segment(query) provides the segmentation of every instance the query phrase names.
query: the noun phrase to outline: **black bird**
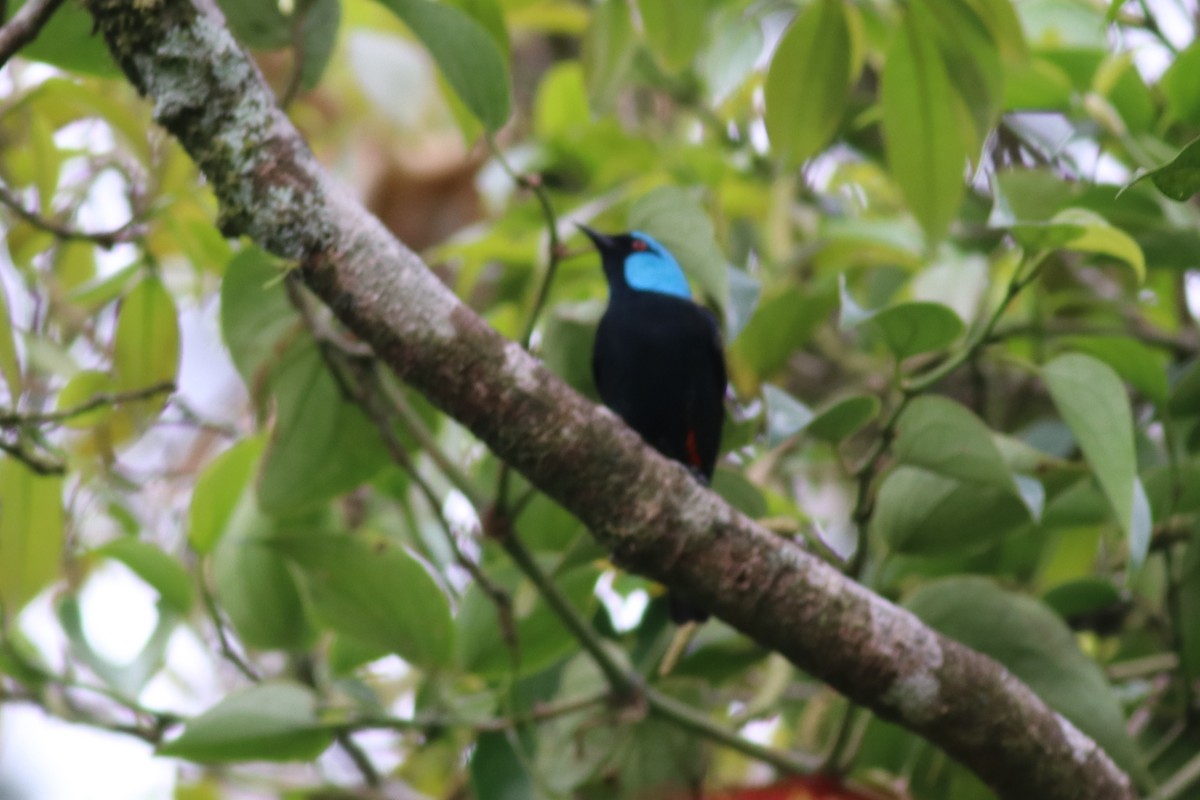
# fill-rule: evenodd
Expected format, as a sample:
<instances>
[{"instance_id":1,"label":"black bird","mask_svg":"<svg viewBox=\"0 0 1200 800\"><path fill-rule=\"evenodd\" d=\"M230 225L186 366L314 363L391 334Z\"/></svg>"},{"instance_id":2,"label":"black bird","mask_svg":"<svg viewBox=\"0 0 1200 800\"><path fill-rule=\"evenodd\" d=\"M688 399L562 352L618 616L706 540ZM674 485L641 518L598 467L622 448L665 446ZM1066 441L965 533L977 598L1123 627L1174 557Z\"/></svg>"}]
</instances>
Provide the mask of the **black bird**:
<instances>
[{"instance_id":1,"label":"black bird","mask_svg":"<svg viewBox=\"0 0 1200 800\"><path fill-rule=\"evenodd\" d=\"M719 327L713 313L692 301L687 280L677 260L661 243L640 231L608 236L581 225L600 253L609 289L609 302L598 329L593 352L593 374L601 399L658 452L687 466L706 484L711 480L716 463L724 415L723 401L727 380ZM707 619L708 613L674 596L669 598L672 619L678 624Z\"/></svg>"}]
</instances>

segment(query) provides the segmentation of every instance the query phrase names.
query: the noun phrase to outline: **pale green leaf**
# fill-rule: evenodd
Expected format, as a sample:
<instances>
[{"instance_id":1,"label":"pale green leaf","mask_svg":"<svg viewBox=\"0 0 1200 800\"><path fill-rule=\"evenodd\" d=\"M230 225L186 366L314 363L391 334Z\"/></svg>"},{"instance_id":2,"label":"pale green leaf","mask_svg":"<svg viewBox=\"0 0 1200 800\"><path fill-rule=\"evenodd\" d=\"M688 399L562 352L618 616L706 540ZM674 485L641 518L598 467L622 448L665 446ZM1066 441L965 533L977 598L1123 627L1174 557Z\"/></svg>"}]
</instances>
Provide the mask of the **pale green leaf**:
<instances>
[{"instance_id":1,"label":"pale green leaf","mask_svg":"<svg viewBox=\"0 0 1200 800\"><path fill-rule=\"evenodd\" d=\"M378 536L311 535L282 537L271 541L271 546L299 566L309 593L316 618L336 631L366 644L394 653L419 666L430 669L446 666L452 659L454 630L448 598L422 564L393 542Z\"/></svg>"},{"instance_id":2,"label":"pale green leaf","mask_svg":"<svg viewBox=\"0 0 1200 800\"><path fill-rule=\"evenodd\" d=\"M187 570L177 560L173 559L153 544L126 536L111 541L96 550L96 554L121 562L157 591L163 604L179 614L186 614L192 605L192 580Z\"/></svg>"},{"instance_id":3,"label":"pale green leaf","mask_svg":"<svg viewBox=\"0 0 1200 800\"><path fill-rule=\"evenodd\" d=\"M215 595L243 641L249 648L299 650L311 644L314 632L307 618L299 586L285 558L270 546L270 542L285 533L299 533L321 527L312 520L280 521L266 516L258 509L253 490L244 493L230 515L224 531L214 548L212 566Z\"/></svg>"},{"instance_id":4,"label":"pale green leaf","mask_svg":"<svg viewBox=\"0 0 1200 800\"><path fill-rule=\"evenodd\" d=\"M765 84L766 124L772 147L777 157L785 163L800 163L821 151L838 129L849 99L851 82L859 67L853 62L858 50L853 46L850 15L856 13L853 7L839 0L817 0L803 10L783 36L773 56Z\"/></svg>"},{"instance_id":5,"label":"pale green leaf","mask_svg":"<svg viewBox=\"0 0 1200 800\"><path fill-rule=\"evenodd\" d=\"M269 515L292 514L318 506L370 479L388 460L375 425L365 417L358 407L344 398L317 346L309 340L300 340L279 358L270 388L276 402L275 422L258 481L258 499L262 510Z\"/></svg>"},{"instance_id":6,"label":"pale green leaf","mask_svg":"<svg viewBox=\"0 0 1200 800\"><path fill-rule=\"evenodd\" d=\"M21 367L17 352L13 325L3 282L0 280L0 376L7 385L11 406L16 407L16 400L21 394L23 385Z\"/></svg>"},{"instance_id":7,"label":"pale green leaf","mask_svg":"<svg viewBox=\"0 0 1200 800\"><path fill-rule=\"evenodd\" d=\"M1183 202L1200 192L1200 138L1196 138L1184 147L1174 159L1166 164L1141 175L1130 184L1135 183L1149 177L1161 193L1174 200Z\"/></svg>"},{"instance_id":8,"label":"pale green leaf","mask_svg":"<svg viewBox=\"0 0 1200 800\"><path fill-rule=\"evenodd\" d=\"M211 461L196 482L189 508L188 539L192 548L201 554L209 554L223 535L234 511L243 495L252 488L250 482L262 453L264 442L260 436L241 440Z\"/></svg>"},{"instance_id":9,"label":"pale green leaf","mask_svg":"<svg viewBox=\"0 0 1200 800\"><path fill-rule=\"evenodd\" d=\"M43 588L58 578L64 543L64 518L62 502L63 479L58 476L40 476L15 459L4 457L0 459L0 598L5 616L10 619Z\"/></svg>"},{"instance_id":10,"label":"pale green leaf","mask_svg":"<svg viewBox=\"0 0 1200 800\"><path fill-rule=\"evenodd\" d=\"M669 71L678 72L689 65L703 42L706 29L707 15L703 9L697 9L698 0L636 0L646 39L652 51Z\"/></svg>"},{"instance_id":11,"label":"pale green leaf","mask_svg":"<svg viewBox=\"0 0 1200 800\"><path fill-rule=\"evenodd\" d=\"M914 465L954 479L1015 491L1011 476L986 426L964 406L947 398L935 396L923 396L915 399L908 404L897 423L894 453L899 462Z\"/></svg>"},{"instance_id":12,"label":"pale green leaf","mask_svg":"<svg viewBox=\"0 0 1200 800\"><path fill-rule=\"evenodd\" d=\"M909 206L930 240L941 240L956 215L965 190L964 177L968 155L955 106L954 88L929 23L917 6L911 6L895 36L883 68L881 94L884 142L889 168Z\"/></svg>"},{"instance_id":13,"label":"pale green leaf","mask_svg":"<svg viewBox=\"0 0 1200 800\"><path fill-rule=\"evenodd\" d=\"M766 408L767 446L773 448L805 428L816 417L811 409L784 390L768 384L764 384L762 390Z\"/></svg>"},{"instance_id":14,"label":"pale green leaf","mask_svg":"<svg viewBox=\"0 0 1200 800\"><path fill-rule=\"evenodd\" d=\"M137 284L123 300L119 309L113 347L114 391L140 390L161 383L175 381L180 361L180 333L175 303L158 276L150 275ZM157 413L166 404L166 393L130 405L137 416L149 416Z\"/></svg>"},{"instance_id":15,"label":"pale green leaf","mask_svg":"<svg viewBox=\"0 0 1200 800\"><path fill-rule=\"evenodd\" d=\"M1059 356L1043 367L1042 376L1058 411L1069 427L1116 514L1117 521L1130 539L1131 563L1136 567L1144 557L1150 523L1148 502L1137 478L1132 413L1125 388L1114 371L1104 363L1087 355L1070 353Z\"/></svg>"},{"instance_id":16,"label":"pale green leaf","mask_svg":"<svg viewBox=\"0 0 1200 800\"><path fill-rule=\"evenodd\" d=\"M637 45L637 38L633 26L630 5L626 0L602 0L592 8L592 17L583 46L582 57L589 95L593 108L598 112L607 112L614 103L618 94L625 84L632 67Z\"/></svg>"},{"instance_id":17,"label":"pale green leaf","mask_svg":"<svg viewBox=\"0 0 1200 800\"><path fill-rule=\"evenodd\" d=\"M921 588L905 605L933 628L1000 662L1058 712L1099 744L1118 765L1140 779L1146 771L1135 745L1127 733L1120 701L1109 685L1100 666L1081 652L1071 631L1055 613L1032 598L1004 591L989 579L972 577L945 579Z\"/></svg>"},{"instance_id":18,"label":"pale green leaf","mask_svg":"<svg viewBox=\"0 0 1200 800\"><path fill-rule=\"evenodd\" d=\"M477 20L455 7L423 0L376 0L399 17L424 44L463 103L488 130L494 132L507 122L511 105L511 90L507 60L496 40Z\"/></svg>"},{"instance_id":19,"label":"pale green leaf","mask_svg":"<svg viewBox=\"0 0 1200 800\"><path fill-rule=\"evenodd\" d=\"M886 345L896 358L902 360L914 355L944 349L958 339L964 328L962 321L952 309L939 303L917 301L901 303L883 308L874 313L870 321L872 325L878 328Z\"/></svg>"},{"instance_id":20,"label":"pale green leaf","mask_svg":"<svg viewBox=\"0 0 1200 800\"><path fill-rule=\"evenodd\" d=\"M317 719L316 698L311 689L292 683L278 682L259 685L225 698L204 713L188 721L181 735L158 748L158 754L203 763L258 761L312 761L332 743L333 733Z\"/></svg>"},{"instance_id":21,"label":"pale green leaf","mask_svg":"<svg viewBox=\"0 0 1200 800\"><path fill-rule=\"evenodd\" d=\"M56 403L56 410L61 412L80 407L98 395L111 392L113 387L112 375L98 370L81 370L70 378L59 393ZM112 406L103 405L91 411L64 420L64 426L81 429L88 428L105 422L112 416Z\"/></svg>"},{"instance_id":22,"label":"pale green leaf","mask_svg":"<svg viewBox=\"0 0 1200 800\"><path fill-rule=\"evenodd\" d=\"M880 487L871 526L898 553L926 555L944 555L949 553L979 551L1029 522L1030 512L1023 500L1012 488L962 481L915 466L901 465L889 472Z\"/></svg>"},{"instance_id":23,"label":"pale green leaf","mask_svg":"<svg viewBox=\"0 0 1200 800\"><path fill-rule=\"evenodd\" d=\"M864 426L878 415L880 408L880 400L872 395L853 395L832 402L816 412L816 416L808 426L808 434L816 438L833 443L837 443L861 430Z\"/></svg>"}]
</instances>

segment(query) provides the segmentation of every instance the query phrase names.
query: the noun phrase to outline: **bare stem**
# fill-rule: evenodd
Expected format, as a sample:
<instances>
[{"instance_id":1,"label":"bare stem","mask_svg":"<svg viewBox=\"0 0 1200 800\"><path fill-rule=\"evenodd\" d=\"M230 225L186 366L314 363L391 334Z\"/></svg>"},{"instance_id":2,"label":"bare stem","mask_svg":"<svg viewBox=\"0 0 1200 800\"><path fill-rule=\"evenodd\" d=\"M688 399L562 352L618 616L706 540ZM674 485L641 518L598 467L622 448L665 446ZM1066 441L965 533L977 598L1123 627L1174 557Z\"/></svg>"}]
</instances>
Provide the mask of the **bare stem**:
<instances>
[{"instance_id":1,"label":"bare stem","mask_svg":"<svg viewBox=\"0 0 1200 800\"><path fill-rule=\"evenodd\" d=\"M0 186L0 203L7 207L11 212L31 225L52 235L61 240L88 241L106 249L110 249L117 244L137 240L144 232L140 219L136 214L127 222L115 229L108 231L92 232L80 231L44 217L26 208L8 187ZM18 12L18 16L36 3L30 2ZM0 29L0 35L7 29ZM4 45L0 41L0 50Z\"/></svg>"},{"instance_id":2,"label":"bare stem","mask_svg":"<svg viewBox=\"0 0 1200 800\"><path fill-rule=\"evenodd\" d=\"M51 16L63 2L63 0L28 0L7 23L0 27L0 66L4 65L19 49L33 40Z\"/></svg>"}]
</instances>

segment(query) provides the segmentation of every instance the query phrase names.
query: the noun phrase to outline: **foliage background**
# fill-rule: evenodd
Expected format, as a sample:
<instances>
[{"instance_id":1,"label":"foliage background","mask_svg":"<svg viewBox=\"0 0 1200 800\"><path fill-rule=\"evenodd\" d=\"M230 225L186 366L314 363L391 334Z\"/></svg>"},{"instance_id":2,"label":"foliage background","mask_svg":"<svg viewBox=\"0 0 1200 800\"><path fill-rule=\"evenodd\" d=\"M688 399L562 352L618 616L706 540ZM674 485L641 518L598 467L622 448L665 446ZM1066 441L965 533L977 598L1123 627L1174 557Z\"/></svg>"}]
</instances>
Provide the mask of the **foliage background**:
<instances>
[{"instance_id":1,"label":"foliage background","mask_svg":"<svg viewBox=\"0 0 1200 800\"><path fill-rule=\"evenodd\" d=\"M843 3L517 0L228 2L223 9L319 156L470 305L588 394L590 333L603 307L603 277L571 221L652 232L680 255L698 292L724 319L734 394L717 491L785 536L803 536L867 585L1010 668L1159 798L1200 796L1195 692L1200 663L1200 465L1200 372L1194 303L1200 110L1195 4L985 0ZM672 638L658 586L615 570L574 519L504 469L467 434L357 355L267 254L219 235L212 195L112 65L83 10L69 3L3 73L0 167L6 224L0 363L6 410L0 414L0 564L2 715L18 704L141 738L180 758L177 798L352 791L378 780L434 797L622 796L759 782L771 774L745 737L725 748L676 718L609 701L604 677L512 554L479 531L495 501L516 510L519 539L614 656L714 723L838 769L858 792L923 798L991 796L970 774L912 735L871 717L716 621L705 626L669 678L653 672ZM154 617L105 619L106 598L132 583L149 588ZM115 626L133 652L103 646ZM363 386L387 402L356 406Z\"/></svg>"}]
</instances>

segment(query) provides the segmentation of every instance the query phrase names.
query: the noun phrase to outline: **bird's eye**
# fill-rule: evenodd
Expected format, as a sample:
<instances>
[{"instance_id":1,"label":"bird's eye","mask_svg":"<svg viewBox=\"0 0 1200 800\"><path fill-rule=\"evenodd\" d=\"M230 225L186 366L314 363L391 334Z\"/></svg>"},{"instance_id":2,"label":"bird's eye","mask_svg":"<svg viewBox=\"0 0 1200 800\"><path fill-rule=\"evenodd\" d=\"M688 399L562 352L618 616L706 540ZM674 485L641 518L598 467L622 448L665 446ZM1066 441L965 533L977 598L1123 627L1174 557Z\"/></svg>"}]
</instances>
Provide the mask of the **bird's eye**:
<instances>
[{"instance_id":1,"label":"bird's eye","mask_svg":"<svg viewBox=\"0 0 1200 800\"><path fill-rule=\"evenodd\" d=\"M637 251L645 251L649 249L647 243L639 239L633 239L631 246L632 250Z\"/></svg>"}]
</instances>

